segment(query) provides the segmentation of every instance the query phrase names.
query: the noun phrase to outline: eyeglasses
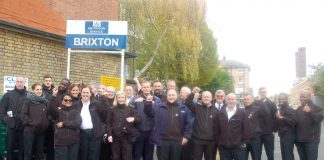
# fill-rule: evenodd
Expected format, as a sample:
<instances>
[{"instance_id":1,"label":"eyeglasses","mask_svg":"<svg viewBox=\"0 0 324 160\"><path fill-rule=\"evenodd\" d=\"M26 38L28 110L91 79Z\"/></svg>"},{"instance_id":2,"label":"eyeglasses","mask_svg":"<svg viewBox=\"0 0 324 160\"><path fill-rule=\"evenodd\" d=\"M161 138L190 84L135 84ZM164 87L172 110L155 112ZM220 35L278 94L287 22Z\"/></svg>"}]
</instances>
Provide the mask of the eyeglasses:
<instances>
[{"instance_id":1,"label":"eyeglasses","mask_svg":"<svg viewBox=\"0 0 324 160\"><path fill-rule=\"evenodd\" d=\"M72 102L72 100L70 99L63 99L65 103L66 102Z\"/></svg>"},{"instance_id":2,"label":"eyeglasses","mask_svg":"<svg viewBox=\"0 0 324 160\"><path fill-rule=\"evenodd\" d=\"M217 98L223 98L223 95L216 95Z\"/></svg>"}]
</instances>

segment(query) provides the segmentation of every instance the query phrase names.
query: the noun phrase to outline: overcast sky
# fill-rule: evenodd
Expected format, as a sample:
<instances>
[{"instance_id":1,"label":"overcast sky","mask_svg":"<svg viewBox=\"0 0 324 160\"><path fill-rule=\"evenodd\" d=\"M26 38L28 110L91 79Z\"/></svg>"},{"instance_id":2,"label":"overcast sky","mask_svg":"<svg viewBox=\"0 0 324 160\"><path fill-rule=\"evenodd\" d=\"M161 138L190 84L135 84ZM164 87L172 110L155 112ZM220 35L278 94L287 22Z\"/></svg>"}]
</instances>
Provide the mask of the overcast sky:
<instances>
[{"instance_id":1,"label":"overcast sky","mask_svg":"<svg viewBox=\"0 0 324 160\"><path fill-rule=\"evenodd\" d=\"M217 40L219 58L233 59L249 65L251 69L250 76L250 82L255 94L260 86L267 86L269 94L275 94L281 92L289 93L295 79L295 52L297 52L299 47L306 47L307 65L316 64L324 61L324 0L207 0L207 21Z\"/></svg>"}]
</instances>

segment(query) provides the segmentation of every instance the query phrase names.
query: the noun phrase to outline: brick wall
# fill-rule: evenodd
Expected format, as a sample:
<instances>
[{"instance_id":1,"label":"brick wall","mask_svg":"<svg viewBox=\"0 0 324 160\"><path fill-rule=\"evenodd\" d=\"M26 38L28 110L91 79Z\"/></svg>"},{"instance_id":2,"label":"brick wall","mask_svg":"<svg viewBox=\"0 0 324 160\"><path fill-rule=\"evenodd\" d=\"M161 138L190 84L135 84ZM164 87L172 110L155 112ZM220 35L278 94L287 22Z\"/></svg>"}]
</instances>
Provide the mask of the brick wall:
<instances>
[{"instance_id":1,"label":"brick wall","mask_svg":"<svg viewBox=\"0 0 324 160\"><path fill-rule=\"evenodd\" d=\"M84 1L76 0L46 0L52 8L59 12L61 12L66 18L67 19L71 19L71 20L75 19L86 20L86 19L91 20L118 20L119 6L119 4L117 0L87 0L89 1L83 0Z\"/></svg>"},{"instance_id":2,"label":"brick wall","mask_svg":"<svg viewBox=\"0 0 324 160\"><path fill-rule=\"evenodd\" d=\"M44 74L49 74L53 76L55 85L62 79L66 77L67 53L64 42L55 41L44 38L32 36L28 34L8 30L1 28L0 33L0 95L3 95L3 76L14 76L21 75L29 78L29 89L32 84L36 82L42 82L42 78ZM70 73L71 81L79 83L82 79L83 83L88 83L94 80L99 82L100 75L119 76L120 57L104 54L91 54L83 53L79 54L73 53L71 56L71 71Z\"/></svg>"}]
</instances>

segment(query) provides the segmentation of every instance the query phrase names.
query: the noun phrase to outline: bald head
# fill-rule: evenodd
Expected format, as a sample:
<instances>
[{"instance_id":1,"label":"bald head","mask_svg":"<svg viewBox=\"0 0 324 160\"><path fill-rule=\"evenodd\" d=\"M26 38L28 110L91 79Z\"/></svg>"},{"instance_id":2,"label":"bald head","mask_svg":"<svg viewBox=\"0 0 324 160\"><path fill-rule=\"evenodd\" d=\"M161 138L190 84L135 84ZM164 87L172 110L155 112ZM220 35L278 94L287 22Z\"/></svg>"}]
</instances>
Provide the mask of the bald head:
<instances>
[{"instance_id":1,"label":"bald head","mask_svg":"<svg viewBox=\"0 0 324 160\"><path fill-rule=\"evenodd\" d=\"M208 107L212 105L211 100L212 102L212 93L209 91L204 91L202 94L202 100L204 104L204 105L208 106Z\"/></svg>"},{"instance_id":2,"label":"bald head","mask_svg":"<svg viewBox=\"0 0 324 160\"><path fill-rule=\"evenodd\" d=\"M311 92L309 91L303 91L300 95L300 101L303 106L311 102Z\"/></svg>"},{"instance_id":3,"label":"bald head","mask_svg":"<svg viewBox=\"0 0 324 160\"><path fill-rule=\"evenodd\" d=\"M178 96L176 91L173 89L172 89L168 91L167 94L167 101L171 103L173 103L177 100Z\"/></svg>"}]
</instances>

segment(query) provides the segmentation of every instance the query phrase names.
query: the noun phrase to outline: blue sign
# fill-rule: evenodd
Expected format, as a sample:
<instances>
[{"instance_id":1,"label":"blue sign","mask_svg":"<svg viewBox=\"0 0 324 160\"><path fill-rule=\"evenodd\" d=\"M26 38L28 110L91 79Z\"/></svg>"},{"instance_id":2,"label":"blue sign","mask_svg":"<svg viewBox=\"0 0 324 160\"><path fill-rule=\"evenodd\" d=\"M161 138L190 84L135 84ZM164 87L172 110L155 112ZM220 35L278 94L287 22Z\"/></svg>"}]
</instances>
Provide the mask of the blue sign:
<instances>
[{"instance_id":1,"label":"blue sign","mask_svg":"<svg viewBox=\"0 0 324 160\"><path fill-rule=\"evenodd\" d=\"M89 48L96 49L94 48L107 49L126 48L127 36L125 35L88 35L72 34L68 34L70 35L66 35L66 47L69 48Z\"/></svg>"},{"instance_id":2,"label":"blue sign","mask_svg":"<svg viewBox=\"0 0 324 160\"><path fill-rule=\"evenodd\" d=\"M125 49L127 42L127 21L93 21L71 20L67 20L66 41L66 48L86 48L97 49L95 48L102 49Z\"/></svg>"}]
</instances>

